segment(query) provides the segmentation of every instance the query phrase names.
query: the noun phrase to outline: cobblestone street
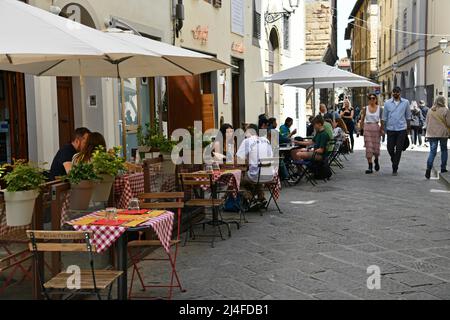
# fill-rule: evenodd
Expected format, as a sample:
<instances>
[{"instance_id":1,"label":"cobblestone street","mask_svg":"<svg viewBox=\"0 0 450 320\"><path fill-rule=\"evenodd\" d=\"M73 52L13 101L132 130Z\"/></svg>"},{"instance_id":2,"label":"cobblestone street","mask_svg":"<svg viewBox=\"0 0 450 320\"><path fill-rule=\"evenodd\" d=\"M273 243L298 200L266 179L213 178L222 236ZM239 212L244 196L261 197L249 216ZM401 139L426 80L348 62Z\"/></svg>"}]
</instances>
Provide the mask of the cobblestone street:
<instances>
[{"instance_id":1,"label":"cobblestone street","mask_svg":"<svg viewBox=\"0 0 450 320\"><path fill-rule=\"evenodd\" d=\"M178 265L180 276L188 292L175 294L175 299L450 299L450 244L449 195L443 185L437 180L426 181L423 174L427 153L408 151L404 156L398 177L392 177L387 154L383 152L382 173L368 176L363 173L366 168L363 151L356 151L345 164L346 168L338 172L329 183L322 183L315 188L305 184L283 190L281 201L284 214L280 215L274 211L267 213L262 217L255 213L248 215L249 222L239 230L233 229L232 239L217 243L216 248L210 248L208 244L190 242L180 250ZM382 275L380 290L367 290L367 268L372 265L380 267ZM148 274L157 274L156 267L148 265Z\"/></svg>"}]
</instances>

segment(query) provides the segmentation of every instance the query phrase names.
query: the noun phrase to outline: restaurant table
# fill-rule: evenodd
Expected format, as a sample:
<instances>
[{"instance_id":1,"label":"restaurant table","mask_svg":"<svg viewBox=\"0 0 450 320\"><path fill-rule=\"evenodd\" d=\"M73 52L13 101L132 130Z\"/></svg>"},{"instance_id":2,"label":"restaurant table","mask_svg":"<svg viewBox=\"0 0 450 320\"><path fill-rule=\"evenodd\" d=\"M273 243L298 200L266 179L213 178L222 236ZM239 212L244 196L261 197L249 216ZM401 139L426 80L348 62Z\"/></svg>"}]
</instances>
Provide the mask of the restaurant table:
<instances>
[{"instance_id":1,"label":"restaurant table","mask_svg":"<svg viewBox=\"0 0 450 320\"><path fill-rule=\"evenodd\" d=\"M128 208L129 201L133 198L137 198L140 194L144 193L144 173L140 173L128 174L116 177L114 184L114 191L115 207L123 209Z\"/></svg>"},{"instance_id":2,"label":"restaurant table","mask_svg":"<svg viewBox=\"0 0 450 320\"><path fill-rule=\"evenodd\" d=\"M128 265L127 261L128 233L133 232L144 231L149 229L153 229L158 237L165 251L170 254L170 243L172 235L174 212L166 211L156 217L152 218L136 227L114 226L101 225L83 224L81 220L88 218L101 218L100 212L95 212L66 223L77 231L92 231L93 235L91 242L96 248L98 254L104 252L114 244L116 245L117 269L124 272L118 279L118 300L125 300L128 298L127 289L127 275ZM80 225L75 224L80 221Z\"/></svg>"}]
</instances>

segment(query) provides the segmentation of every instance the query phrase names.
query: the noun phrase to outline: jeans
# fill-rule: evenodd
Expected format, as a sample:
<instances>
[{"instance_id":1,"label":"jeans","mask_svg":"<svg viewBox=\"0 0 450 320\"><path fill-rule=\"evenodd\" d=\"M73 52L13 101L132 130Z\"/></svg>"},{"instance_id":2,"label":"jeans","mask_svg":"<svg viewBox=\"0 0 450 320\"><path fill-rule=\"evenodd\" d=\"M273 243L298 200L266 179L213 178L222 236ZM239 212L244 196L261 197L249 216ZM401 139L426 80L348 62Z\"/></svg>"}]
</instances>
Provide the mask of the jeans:
<instances>
[{"instance_id":1,"label":"jeans","mask_svg":"<svg viewBox=\"0 0 450 320\"><path fill-rule=\"evenodd\" d=\"M407 136L407 132L408 131L405 130L401 131L387 131L387 148L391 158L393 170L397 172L401 157L405 141L408 137Z\"/></svg>"},{"instance_id":2,"label":"jeans","mask_svg":"<svg viewBox=\"0 0 450 320\"><path fill-rule=\"evenodd\" d=\"M414 126L410 129L412 129L412 143L415 145L417 145L417 141L419 145L422 145L422 135L421 137L422 132L422 128L418 126Z\"/></svg>"},{"instance_id":3,"label":"jeans","mask_svg":"<svg viewBox=\"0 0 450 320\"><path fill-rule=\"evenodd\" d=\"M427 169L432 169L433 167L434 161L436 157L439 143L440 143L441 151L441 170L446 170L448 157L448 149L447 145L448 141L448 138L429 138L430 148L430 152L427 164Z\"/></svg>"}]
</instances>

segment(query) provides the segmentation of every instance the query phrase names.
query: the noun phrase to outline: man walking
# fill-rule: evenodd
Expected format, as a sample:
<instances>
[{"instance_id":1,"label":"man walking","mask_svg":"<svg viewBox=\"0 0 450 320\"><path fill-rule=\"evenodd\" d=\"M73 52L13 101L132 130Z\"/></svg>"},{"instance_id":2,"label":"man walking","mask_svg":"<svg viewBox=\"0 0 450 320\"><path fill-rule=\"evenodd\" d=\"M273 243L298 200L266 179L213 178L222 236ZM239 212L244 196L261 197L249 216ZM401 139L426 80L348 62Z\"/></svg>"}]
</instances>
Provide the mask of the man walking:
<instances>
[{"instance_id":1,"label":"man walking","mask_svg":"<svg viewBox=\"0 0 450 320\"><path fill-rule=\"evenodd\" d=\"M392 98L386 101L384 105L384 119L387 136L387 148L391 158L393 172L393 176L397 176L400 162L406 139L408 139L408 131L410 130L411 114L410 104L408 100L401 98L401 87L395 87L392 94Z\"/></svg>"}]
</instances>

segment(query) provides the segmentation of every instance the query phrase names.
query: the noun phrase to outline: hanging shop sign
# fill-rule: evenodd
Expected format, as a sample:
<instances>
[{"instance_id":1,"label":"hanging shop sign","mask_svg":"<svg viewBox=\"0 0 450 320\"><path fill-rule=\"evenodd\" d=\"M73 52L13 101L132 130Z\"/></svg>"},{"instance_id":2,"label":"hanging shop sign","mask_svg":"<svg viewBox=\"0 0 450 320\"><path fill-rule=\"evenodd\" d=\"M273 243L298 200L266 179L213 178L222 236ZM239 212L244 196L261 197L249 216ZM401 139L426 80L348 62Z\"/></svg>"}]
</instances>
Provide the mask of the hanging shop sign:
<instances>
[{"instance_id":1,"label":"hanging shop sign","mask_svg":"<svg viewBox=\"0 0 450 320\"><path fill-rule=\"evenodd\" d=\"M209 31L208 26L200 26L200 25L198 26L192 30L194 40L200 40L202 44L205 44L208 40Z\"/></svg>"},{"instance_id":2,"label":"hanging shop sign","mask_svg":"<svg viewBox=\"0 0 450 320\"><path fill-rule=\"evenodd\" d=\"M231 48L233 52L235 52L243 54L245 50L244 45L242 42L233 42L232 44L232 48Z\"/></svg>"}]
</instances>

